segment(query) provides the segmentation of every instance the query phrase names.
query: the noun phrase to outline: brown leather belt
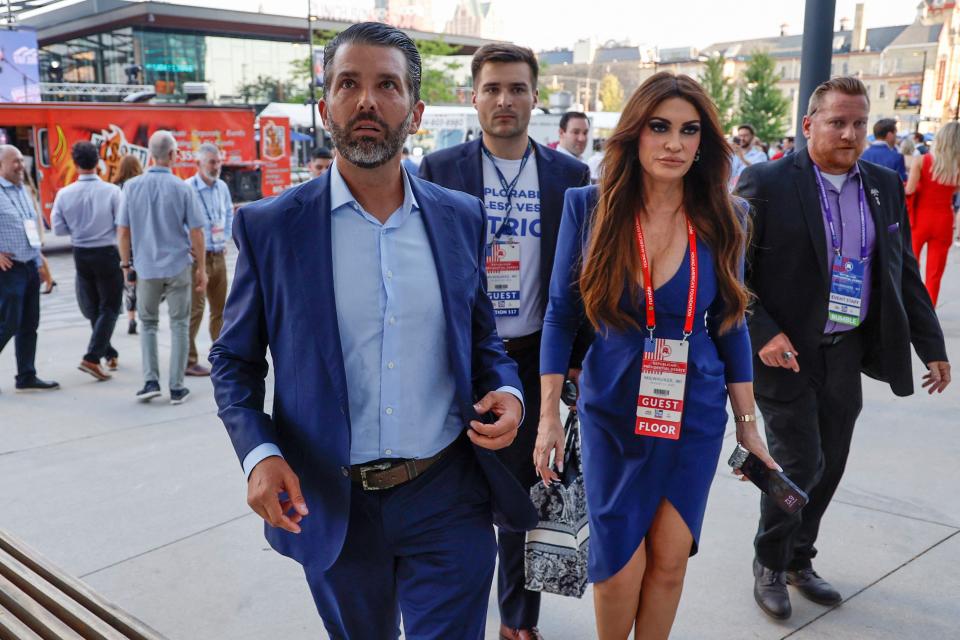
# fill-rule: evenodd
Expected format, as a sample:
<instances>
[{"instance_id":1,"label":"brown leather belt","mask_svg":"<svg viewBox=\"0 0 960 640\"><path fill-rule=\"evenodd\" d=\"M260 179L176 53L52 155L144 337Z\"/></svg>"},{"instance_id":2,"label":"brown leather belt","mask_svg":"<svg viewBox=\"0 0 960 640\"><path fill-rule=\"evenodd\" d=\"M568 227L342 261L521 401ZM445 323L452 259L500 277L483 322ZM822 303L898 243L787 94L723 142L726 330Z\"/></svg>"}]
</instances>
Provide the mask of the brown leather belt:
<instances>
[{"instance_id":1,"label":"brown leather belt","mask_svg":"<svg viewBox=\"0 0 960 640\"><path fill-rule=\"evenodd\" d=\"M509 355L530 350L535 348L539 348L541 339L541 330L534 333L517 338L503 339L505 349Z\"/></svg>"},{"instance_id":2,"label":"brown leather belt","mask_svg":"<svg viewBox=\"0 0 960 640\"><path fill-rule=\"evenodd\" d=\"M350 477L353 482L360 484L364 490L385 490L401 485L412 480L422 474L460 443L461 437L457 439L438 453L428 458L416 459L386 459L350 466Z\"/></svg>"}]
</instances>

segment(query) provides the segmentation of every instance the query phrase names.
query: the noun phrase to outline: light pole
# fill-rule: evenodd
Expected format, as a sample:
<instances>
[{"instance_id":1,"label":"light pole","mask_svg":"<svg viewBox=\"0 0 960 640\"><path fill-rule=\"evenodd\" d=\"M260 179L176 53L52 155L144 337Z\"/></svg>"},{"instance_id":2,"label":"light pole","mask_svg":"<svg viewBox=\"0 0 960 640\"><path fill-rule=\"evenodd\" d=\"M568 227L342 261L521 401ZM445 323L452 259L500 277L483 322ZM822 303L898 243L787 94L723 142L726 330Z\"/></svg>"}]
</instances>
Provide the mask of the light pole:
<instances>
[{"instance_id":1,"label":"light pole","mask_svg":"<svg viewBox=\"0 0 960 640\"><path fill-rule=\"evenodd\" d=\"M917 117L917 120L915 126L915 132L919 134L920 123L922 119L923 100L924 92L926 71L928 51L925 49L923 52L923 59L921 73L921 79ZM912 55L917 55L917 51Z\"/></svg>"},{"instance_id":2,"label":"light pole","mask_svg":"<svg viewBox=\"0 0 960 640\"><path fill-rule=\"evenodd\" d=\"M830 77L833 46L833 24L835 13L835 0L806 0L801 55L801 76L800 80L797 119L796 148L801 149L805 144L802 128L803 117L806 113L808 99L818 85Z\"/></svg>"},{"instance_id":3,"label":"light pole","mask_svg":"<svg viewBox=\"0 0 960 640\"><path fill-rule=\"evenodd\" d=\"M312 144L311 151L317 146L316 105L316 76L314 59L313 34L313 25L314 17L312 13L312 0L308 0L308 12L307 16L308 24L309 56L308 66L310 75L310 84L311 134Z\"/></svg>"}]
</instances>

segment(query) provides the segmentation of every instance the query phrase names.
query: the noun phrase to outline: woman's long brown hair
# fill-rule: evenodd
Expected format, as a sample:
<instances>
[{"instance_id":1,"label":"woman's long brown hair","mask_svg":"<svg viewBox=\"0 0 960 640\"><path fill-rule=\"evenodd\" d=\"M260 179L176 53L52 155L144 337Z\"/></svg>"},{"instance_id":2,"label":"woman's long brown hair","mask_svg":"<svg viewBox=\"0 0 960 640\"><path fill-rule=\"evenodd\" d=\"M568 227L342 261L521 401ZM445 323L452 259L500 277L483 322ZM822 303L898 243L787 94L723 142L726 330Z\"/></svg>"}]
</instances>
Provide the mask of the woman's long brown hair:
<instances>
[{"instance_id":1,"label":"woman's long brown hair","mask_svg":"<svg viewBox=\"0 0 960 640\"><path fill-rule=\"evenodd\" d=\"M117 173L113 181L114 184L123 185L126 181L143 173L142 165L136 156L127 154L123 157L119 165Z\"/></svg>"},{"instance_id":2,"label":"woman's long brown hair","mask_svg":"<svg viewBox=\"0 0 960 640\"><path fill-rule=\"evenodd\" d=\"M626 283L631 283L634 300L639 300L640 265L635 242L634 219L644 205L643 170L639 161L638 148L640 136L658 105L668 98L679 97L691 103L699 113L701 124L700 157L683 178L683 205L698 235L713 251L720 293L726 304L720 332L727 332L742 322L748 303L748 292L738 276L747 234L745 223L737 215L728 188L731 171L731 151L723 135L715 107L700 85L688 76L660 72L647 79L633 94L624 108L615 131L605 145L598 201L591 225L590 239L579 281L581 294L588 319L598 331L611 328L622 330L639 327L632 317L618 307Z\"/></svg>"}]
</instances>

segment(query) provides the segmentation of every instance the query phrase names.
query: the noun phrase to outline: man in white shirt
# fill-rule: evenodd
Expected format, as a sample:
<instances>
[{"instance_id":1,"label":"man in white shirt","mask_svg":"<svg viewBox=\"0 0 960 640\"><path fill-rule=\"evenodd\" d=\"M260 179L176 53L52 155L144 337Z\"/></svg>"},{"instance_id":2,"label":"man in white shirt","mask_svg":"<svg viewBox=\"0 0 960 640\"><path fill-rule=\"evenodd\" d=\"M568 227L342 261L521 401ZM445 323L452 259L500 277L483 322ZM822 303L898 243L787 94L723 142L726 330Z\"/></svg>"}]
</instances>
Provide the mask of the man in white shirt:
<instances>
[{"instance_id":1,"label":"man in white shirt","mask_svg":"<svg viewBox=\"0 0 960 640\"><path fill-rule=\"evenodd\" d=\"M589 133L589 121L585 113L574 111L567 111L561 118L559 125L559 133L560 137L557 151L581 161L588 141Z\"/></svg>"},{"instance_id":2,"label":"man in white shirt","mask_svg":"<svg viewBox=\"0 0 960 640\"><path fill-rule=\"evenodd\" d=\"M93 143L81 141L72 147L72 158L78 174L77 181L57 192L52 211L52 223L56 236L72 236L77 283L77 299L82 315L91 322L92 334L85 353L78 368L102 382L112 377L101 366L101 359L107 360L107 369L114 371L118 365L118 351L109 343L122 307L123 279L116 239L116 219L119 208L121 192L119 187L103 180L96 174L100 159L97 147Z\"/></svg>"},{"instance_id":3,"label":"man in white shirt","mask_svg":"<svg viewBox=\"0 0 960 640\"><path fill-rule=\"evenodd\" d=\"M750 166L768 161L768 155L758 146L754 127L749 124L741 124L738 128L738 136L733 147L734 155L732 161L731 190L735 187L743 171Z\"/></svg>"}]
</instances>

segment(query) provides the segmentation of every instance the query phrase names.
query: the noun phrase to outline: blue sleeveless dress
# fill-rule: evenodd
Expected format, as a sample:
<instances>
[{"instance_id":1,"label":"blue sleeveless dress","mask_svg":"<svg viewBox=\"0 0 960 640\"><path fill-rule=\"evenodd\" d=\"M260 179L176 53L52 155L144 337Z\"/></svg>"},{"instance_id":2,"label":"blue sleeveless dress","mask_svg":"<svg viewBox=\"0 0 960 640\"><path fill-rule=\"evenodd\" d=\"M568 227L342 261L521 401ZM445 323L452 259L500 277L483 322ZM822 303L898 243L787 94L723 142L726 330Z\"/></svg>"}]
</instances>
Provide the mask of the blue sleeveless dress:
<instances>
[{"instance_id":1,"label":"blue sleeveless dress","mask_svg":"<svg viewBox=\"0 0 960 640\"><path fill-rule=\"evenodd\" d=\"M697 552L707 499L720 454L727 420L727 383L752 381L752 351L745 323L721 336L719 330L724 304L718 290L713 253L700 239L697 244L700 269L694 330L690 338L688 373L680 438L674 441L635 434L636 401L641 373L643 341L647 333L642 329L598 333L585 358L580 383L579 411L585 484L591 534L588 574L591 582L604 581L624 567L646 535L659 504L665 498L676 508L694 537L691 555ZM566 373L572 342L582 316L582 305L575 282L586 246L588 220L596 194L596 186L567 190L543 331L541 354L541 374ZM677 273L654 292L657 325L655 337L677 339L682 337L690 278L689 249ZM624 292L620 305L642 328L645 324L644 307L633 303L629 291Z\"/></svg>"}]
</instances>

